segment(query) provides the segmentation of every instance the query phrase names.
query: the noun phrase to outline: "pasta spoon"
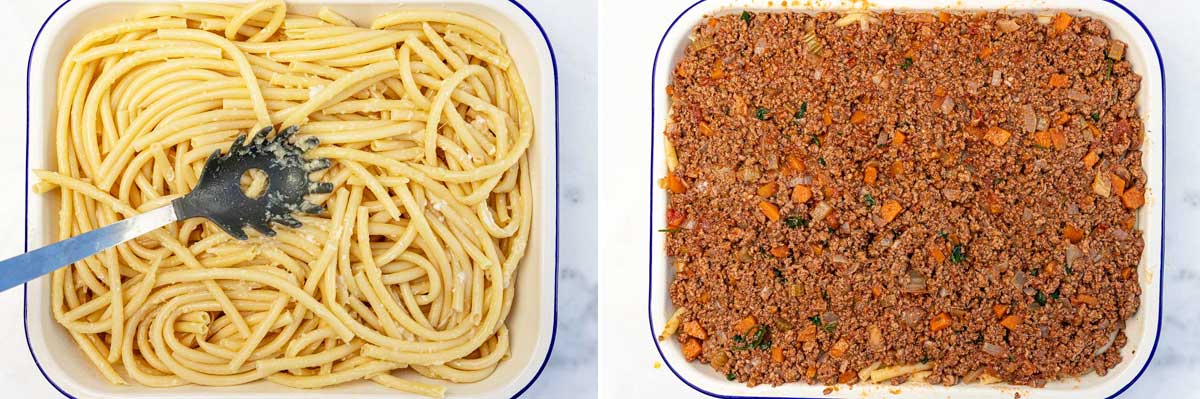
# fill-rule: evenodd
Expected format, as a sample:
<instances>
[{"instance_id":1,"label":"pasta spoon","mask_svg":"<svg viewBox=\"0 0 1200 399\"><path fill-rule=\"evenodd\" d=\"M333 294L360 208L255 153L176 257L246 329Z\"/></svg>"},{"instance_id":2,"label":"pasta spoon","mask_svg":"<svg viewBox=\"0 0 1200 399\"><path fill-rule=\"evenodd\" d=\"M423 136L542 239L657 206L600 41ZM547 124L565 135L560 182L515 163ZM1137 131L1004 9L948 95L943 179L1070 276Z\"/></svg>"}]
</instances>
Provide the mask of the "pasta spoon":
<instances>
[{"instance_id":1,"label":"pasta spoon","mask_svg":"<svg viewBox=\"0 0 1200 399\"><path fill-rule=\"evenodd\" d=\"M309 173L330 167L329 159L304 159L303 153L320 143L316 137L307 137L296 145L289 140L299 129L295 126L288 127L272 138L268 138L275 128L270 125L258 132L248 145L244 134L237 137L228 152L222 156L220 149L214 151L207 160L196 186L191 192L168 205L5 260L0 261L0 292L152 231L174 221L200 217L210 220L227 233L241 241L249 238L243 228L249 227L267 236L275 236L271 223L296 228L303 224L291 214L298 212L317 214L324 212L324 207L306 201L304 197L309 194L330 193L334 187L331 183L309 181ZM255 169L267 174L267 186L263 192L253 198L244 193L240 183L243 173Z\"/></svg>"}]
</instances>

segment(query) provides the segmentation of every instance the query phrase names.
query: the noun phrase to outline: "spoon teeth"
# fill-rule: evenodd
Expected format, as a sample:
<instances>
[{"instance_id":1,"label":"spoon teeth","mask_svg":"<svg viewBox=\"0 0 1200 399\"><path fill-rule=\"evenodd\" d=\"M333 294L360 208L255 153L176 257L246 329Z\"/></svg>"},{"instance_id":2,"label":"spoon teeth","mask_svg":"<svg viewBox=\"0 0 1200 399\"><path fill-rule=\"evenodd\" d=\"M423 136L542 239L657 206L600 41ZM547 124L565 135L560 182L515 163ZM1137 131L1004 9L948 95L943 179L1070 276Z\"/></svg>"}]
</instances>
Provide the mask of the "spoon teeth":
<instances>
[{"instance_id":1,"label":"spoon teeth","mask_svg":"<svg viewBox=\"0 0 1200 399\"><path fill-rule=\"evenodd\" d=\"M314 182L309 184L309 194L327 194L332 192L335 186L331 183L325 182Z\"/></svg>"}]
</instances>

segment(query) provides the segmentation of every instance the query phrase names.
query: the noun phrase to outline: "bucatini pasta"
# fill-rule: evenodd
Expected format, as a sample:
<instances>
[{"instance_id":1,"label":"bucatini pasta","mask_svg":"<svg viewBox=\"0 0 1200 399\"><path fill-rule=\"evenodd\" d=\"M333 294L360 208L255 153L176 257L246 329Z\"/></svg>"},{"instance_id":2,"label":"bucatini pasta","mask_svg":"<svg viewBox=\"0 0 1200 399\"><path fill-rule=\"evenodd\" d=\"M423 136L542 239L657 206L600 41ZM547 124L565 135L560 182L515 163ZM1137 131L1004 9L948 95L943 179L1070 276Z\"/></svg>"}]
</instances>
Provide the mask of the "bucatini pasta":
<instances>
[{"instance_id":1,"label":"bucatini pasta","mask_svg":"<svg viewBox=\"0 0 1200 399\"><path fill-rule=\"evenodd\" d=\"M193 188L209 153L227 149L237 135L269 126L302 126L298 137L315 136L322 142L307 155L331 159L334 166L311 177L335 184L334 193L308 197L328 210L321 216L297 215L304 227L279 230L273 239L251 233L250 241L236 241L209 222L197 219L178 222L52 273L52 311L97 370L111 383L166 387L188 384L223 386L262 380L293 387L314 388L363 379L402 391L441 397L445 388L407 378L404 370L455 383L485 379L509 353L509 332L504 323L515 295L512 284L530 235L533 199L526 151L534 132L531 109L522 81L497 29L470 15L438 9L400 9L381 15L365 28L325 7L314 17L292 14L281 0L268 0L246 5L183 4L148 7L133 18L88 32L68 53L58 76L55 171L37 171L36 191L59 196L58 237L64 239L170 203ZM258 175L242 178L251 191L270 183Z\"/></svg>"}]
</instances>

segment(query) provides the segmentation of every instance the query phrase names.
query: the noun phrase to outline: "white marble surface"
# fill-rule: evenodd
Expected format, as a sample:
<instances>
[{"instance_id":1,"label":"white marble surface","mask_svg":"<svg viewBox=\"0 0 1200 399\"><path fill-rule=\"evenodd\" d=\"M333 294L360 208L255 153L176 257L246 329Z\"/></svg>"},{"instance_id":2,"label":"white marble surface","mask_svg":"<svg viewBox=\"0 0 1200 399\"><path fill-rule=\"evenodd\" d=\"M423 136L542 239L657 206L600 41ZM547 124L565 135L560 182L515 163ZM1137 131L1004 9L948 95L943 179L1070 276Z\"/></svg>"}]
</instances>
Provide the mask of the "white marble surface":
<instances>
[{"instance_id":1,"label":"white marble surface","mask_svg":"<svg viewBox=\"0 0 1200 399\"><path fill-rule=\"evenodd\" d=\"M550 363L524 398L592 397L596 395L596 221L596 113L595 109L596 65L595 59L596 23L594 2L565 3L553 0L518 0L537 17L547 31L557 56L560 77L559 252L559 328ZM57 0L36 1L4 0L0 18L0 53L6 58L0 64L0 162L0 215L0 220L18 227L0 229L0 259L21 253L22 243L20 224L23 219L22 179L24 174L25 64L30 45L40 24L61 1ZM3 397L24 398L50 398L61 397L39 374L26 347L22 321L22 294L19 288L0 293L0 386L6 390Z\"/></svg>"},{"instance_id":2,"label":"white marble surface","mask_svg":"<svg viewBox=\"0 0 1200 399\"><path fill-rule=\"evenodd\" d=\"M647 164L644 152L648 123L646 89L649 85L650 65L659 39L672 18L695 0L673 0L650 3L636 0L601 0L601 53L600 114L622 116L601 120L600 157L604 160L621 159L601 167L599 189L602 194L599 219L601 299L600 318L600 397L700 397L699 393L685 386L664 367L652 344L645 317L644 230L638 229L644 222L647 191L643 166ZM1120 398L1200 398L1200 244L1200 173L1200 136L1195 133L1200 124L1200 48L1195 42L1200 33L1195 17L1200 14L1200 1L1119 0L1146 23L1159 44L1165 64L1167 90L1165 223L1165 274L1161 338L1151 364L1140 379ZM633 240L637 245L620 244ZM621 286L637 286L633 290Z\"/></svg>"}]
</instances>

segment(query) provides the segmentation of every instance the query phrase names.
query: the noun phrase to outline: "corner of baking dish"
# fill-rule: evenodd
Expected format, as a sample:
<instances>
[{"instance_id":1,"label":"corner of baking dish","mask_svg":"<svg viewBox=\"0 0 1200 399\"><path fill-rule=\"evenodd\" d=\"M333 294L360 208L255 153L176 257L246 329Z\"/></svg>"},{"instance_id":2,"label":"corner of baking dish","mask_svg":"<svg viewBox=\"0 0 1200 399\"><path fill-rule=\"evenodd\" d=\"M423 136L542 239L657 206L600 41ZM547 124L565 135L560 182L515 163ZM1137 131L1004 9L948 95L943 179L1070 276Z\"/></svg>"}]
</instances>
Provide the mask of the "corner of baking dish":
<instances>
[{"instance_id":1,"label":"corner of baking dish","mask_svg":"<svg viewBox=\"0 0 1200 399\"><path fill-rule=\"evenodd\" d=\"M659 329L665 323L673 308L665 294L671 273L661 249L664 242L663 235L653 233L665 224L661 216L667 196L655 186L656 178L666 173L661 150L668 109L664 94L674 64L682 54L690 29L705 17L737 8L787 10L787 1L773 3L759 0L697 0L672 19L660 40L651 69L650 193L648 233L649 257L648 325L651 339L664 363L681 382L700 393L719 398L839 397L895 397L895 390L914 397L1011 398L1016 392L1028 397L1030 393L1053 398L1082 398L1115 397L1129 388L1146 371L1157 345L1161 323L1163 230L1165 189L1165 75L1158 46L1149 29L1138 16L1116 0L981 0L966 6L954 0L939 0L933 5L917 0L883 0L871 3L871 9L953 9L1052 10L1083 11L1102 18L1135 50L1136 62L1143 79L1137 100L1145 125L1145 140L1143 144L1143 165L1149 179L1146 206L1142 208L1138 222L1144 233L1145 246L1139 270L1142 303L1137 314L1127 322L1127 331L1140 337L1136 342L1132 339L1123 352L1124 360L1104 377L1084 376L1101 379L1083 387L1082 380L1057 382L1044 388L1017 386L962 385L952 387L905 385L894 387L889 385L839 386L833 393L825 394L825 386L792 383L776 387L749 387L726 380L712 371L684 360L678 345L662 344L656 339ZM862 3L852 0L815 1L815 6L804 5L804 9L831 10L862 9Z\"/></svg>"},{"instance_id":2,"label":"corner of baking dish","mask_svg":"<svg viewBox=\"0 0 1200 399\"><path fill-rule=\"evenodd\" d=\"M540 216L534 223L534 235L540 243L537 248L531 243L527 259L537 258L539 266L529 298L536 301L538 326L529 359L513 377L494 391L468 394L473 398L519 397L535 383L549 361L557 333L558 217L558 79L557 60L551 43L540 21L520 1L492 2L481 0L411 0L403 5L471 6L481 7L509 20L529 42L532 61L537 63L537 75L530 75L526 64L522 70L531 98L535 99L535 121L539 133L530 151L532 162L542 164L534 173L538 188L535 200L535 210ZM26 107L24 205L24 251L30 250L30 235L39 237L34 244L39 246L48 232L41 226L30 226L30 220L47 212L43 209L31 209L31 160L41 161L47 158L44 146L31 141L32 131L45 132L52 128L44 114L33 115L35 109L42 111L41 101L52 92L57 65L48 66L47 44L39 45L39 40L53 41L58 32L77 18L100 6L114 4L155 4L164 0L64 0L47 17L40 26L31 45L26 67ZM41 324L31 325L30 308L35 308L34 319L56 324L50 316L36 313L45 307L48 276L24 284L23 324L27 346L37 368L46 381L65 397L159 397L182 398L247 397L277 397L289 393L306 398L334 397L381 398L403 397L403 393L392 391L383 393L341 392L327 396L311 391L286 390L240 391L138 392L136 387L121 387L119 392L97 392L85 389L55 369L62 365L58 360L46 355L47 345L44 328ZM379 7L397 5L383 0L289 0L288 4L343 6L368 5ZM205 0L211 2L242 3L237 0Z\"/></svg>"}]
</instances>

